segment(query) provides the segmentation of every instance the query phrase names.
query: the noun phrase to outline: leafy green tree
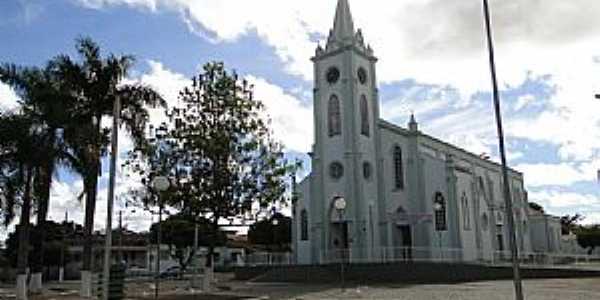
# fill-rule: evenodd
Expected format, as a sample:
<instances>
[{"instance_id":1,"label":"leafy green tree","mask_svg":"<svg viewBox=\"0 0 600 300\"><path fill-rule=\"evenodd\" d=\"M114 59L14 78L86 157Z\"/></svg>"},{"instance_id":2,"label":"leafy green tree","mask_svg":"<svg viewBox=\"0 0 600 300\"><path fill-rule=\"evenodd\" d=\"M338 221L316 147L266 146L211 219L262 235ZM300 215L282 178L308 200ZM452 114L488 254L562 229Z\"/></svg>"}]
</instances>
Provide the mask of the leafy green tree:
<instances>
[{"instance_id":1,"label":"leafy green tree","mask_svg":"<svg viewBox=\"0 0 600 300\"><path fill-rule=\"evenodd\" d=\"M172 258L178 261L181 269L185 271L195 255L198 249L194 249L194 237L196 224L198 224L198 246L208 246L213 242L218 246L225 245L226 237L224 233L220 231L216 234L212 231L210 222L204 218L200 218L196 220L190 220L187 216L179 214L170 216L161 223L161 244L169 245L169 253ZM150 231L152 243L157 244L158 221L151 225Z\"/></svg>"},{"instance_id":2,"label":"leafy green tree","mask_svg":"<svg viewBox=\"0 0 600 300\"><path fill-rule=\"evenodd\" d=\"M169 153L167 161L158 160L154 169L140 168L149 190L152 177L158 175L169 176L172 182L171 187L161 198L163 202L193 220L204 217L210 221L210 230L214 233L219 232L219 221L241 217L252 212L255 207L265 208L278 201L283 201L286 187L286 175L295 167L284 160L281 144L274 140L266 118L263 103L253 97L252 85L245 80L239 78L237 74L228 72L222 63L209 63L204 66L202 73L192 79L192 84L180 92L180 105L172 108L168 111L169 123L163 125L167 132L157 140L154 146L139 150L143 157L152 156L152 151L165 152ZM212 239L209 248L209 255L213 255L216 240ZM147 160L139 165L152 165ZM152 196L156 199L156 193L143 193ZM207 266L211 266L211 260L207 260Z\"/></svg>"},{"instance_id":3,"label":"leafy green tree","mask_svg":"<svg viewBox=\"0 0 600 300\"><path fill-rule=\"evenodd\" d=\"M600 247L600 225L589 225L587 226L581 226L576 229L575 232L578 244L583 248L588 250L588 254L592 255L592 253L596 247Z\"/></svg>"},{"instance_id":4,"label":"leafy green tree","mask_svg":"<svg viewBox=\"0 0 600 300\"><path fill-rule=\"evenodd\" d=\"M292 222L291 218L278 213L276 213L270 218L259 221L250 226L248 233L248 238L251 243L266 246L271 250L278 251L289 251L291 242L291 228Z\"/></svg>"},{"instance_id":5,"label":"leafy green tree","mask_svg":"<svg viewBox=\"0 0 600 300\"><path fill-rule=\"evenodd\" d=\"M69 240L73 238L76 234L73 223L57 223L53 221L47 221L42 225L31 226L30 235L29 234L30 243L33 244L36 239L44 238L44 242L46 250L43 253L43 267L54 266L60 266L61 262L61 251L64 251L65 257L65 262L70 261L68 249ZM6 248L6 256L15 268L18 255L19 255L18 242L18 235L16 231L12 231L8 236L5 242ZM33 257L40 254L30 250L28 253L31 267L33 264Z\"/></svg>"},{"instance_id":6,"label":"leafy green tree","mask_svg":"<svg viewBox=\"0 0 600 300\"><path fill-rule=\"evenodd\" d=\"M563 235L567 235L572 232L576 230L578 226L578 223L584 219L583 215L578 214L574 214L576 215L565 215L560 218L561 228L561 234Z\"/></svg>"},{"instance_id":7,"label":"leafy green tree","mask_svg":"<svg viewBox=\"0 0 600 300\"><path fill-rule=\"evenodd\" d=\"M537 211L541 213L544 213L544 210L542 206L534 202L528 202L529 206L529 208L535 211Z\"/></svg>"},{"instance_id":8,"label":"leafy green tree","mask_svg":"<svg viewBox=\"0 0 600 300\"><path fill-rule=\"evenodd\" d=\"M121 56L109 55L105 59L101 55L100 47L88 37L77 40L76 47L77 51L81 58L80 62L73 61L69 56L63 55L56 58L54 62L57 74L62 78L72 94L76 97L76 108L71 114L71 126L66 127L64 133L69 149L69 166L82 176L84 184L85 208L85 236L82 271L91 271L91 262L93 238L92 233L93 229L98 180L101 169L101 163L100 158L106 153L109 142L109 130L101 126L103 117L112 117L114 100L118 96L121 102L121 120L133 140L135 148L143 148L146 143L144 134L149 116L147 107L166 106L165 101L154 91L150 88L139 84L123 84L122 79L126 77L135 59L128 55Z\"/></svg>"}]
</instances>

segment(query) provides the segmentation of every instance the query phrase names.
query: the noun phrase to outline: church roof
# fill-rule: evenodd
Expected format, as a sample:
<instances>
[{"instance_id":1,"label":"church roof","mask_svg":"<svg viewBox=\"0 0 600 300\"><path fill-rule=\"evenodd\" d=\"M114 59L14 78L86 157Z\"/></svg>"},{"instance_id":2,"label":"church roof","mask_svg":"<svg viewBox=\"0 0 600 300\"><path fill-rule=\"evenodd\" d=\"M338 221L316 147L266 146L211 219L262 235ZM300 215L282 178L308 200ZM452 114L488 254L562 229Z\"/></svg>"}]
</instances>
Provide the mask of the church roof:
<instances>
[{"instance_id":1,"label":"church roof","mask_svg":"<svg viewBox=\"0 0 600 300\"><path fill-rule=\"evenodd\" d=\"M354 25L349 5L347 0L338 0L333 30L333 37L340 41L346 39L350 39L354 37Z\"/></svg>"},{"instance_id":2,"label":"church roof","mask_svg":"<svg viewBox=\"0 0 600 300\"><path fill-rule=\"evenodd\" d=\"M499 172L501 171L501 164L490 160L484 159L474 153L468 151L464 149L427 134L423 133L422 131L418 131L419 137L423 138L423 141L428 141L439 146L443 147L447 150L451 150L454 154L459 153L463 154L465 158L466 157L470 157L472 160L472 162L478 162L479 165L486 165L490 166L495 170ZM384 128L400 134L405 136L412 133L408 130L391 122L387 121L383 119L378 119L378 125L380 128ZM521 176L524 174L519 171L509 167L509 172L513 172L513 175Z\"/></svg>"}]
</instances>

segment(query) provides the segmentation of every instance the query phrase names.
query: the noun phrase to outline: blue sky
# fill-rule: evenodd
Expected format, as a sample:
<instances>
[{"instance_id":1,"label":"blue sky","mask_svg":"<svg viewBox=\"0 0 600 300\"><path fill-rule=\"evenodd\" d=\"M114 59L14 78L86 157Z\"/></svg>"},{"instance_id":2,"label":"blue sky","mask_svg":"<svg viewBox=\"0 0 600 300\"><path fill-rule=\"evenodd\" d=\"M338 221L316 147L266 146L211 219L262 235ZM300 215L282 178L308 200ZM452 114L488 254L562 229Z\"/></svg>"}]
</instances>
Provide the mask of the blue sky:
<instances>
[{"instance_id":1,"label":"blue sky","mask_svg":"<svg viewBox=\"0 0 600 300\"><path fill-rule=\"evenodd\" d=\"M306 158L312 142L312 65L309 59L332 25L335 1L310 0L300 1L263 0L8 0L0 2L0 61L26 65L39 65L58 53L74 54L74 41L79 36L91 36L108 53L136 55L137 62L129 78L153 86L173 103L179 90L203 63L213 60L221 60L256 84L256 96L264 100L274 121L275 133L286 145L290 155ZM558 0L545 0L543 6L535 1L517 0L508 3L496 0L492 4L498 55L498 69L501 86L510 165L524 173L530 200L541 204L553 214L583 213L589 222L600 222L600 187L595 177L600 164L600 103L592 95L600 91L600 20L600 4L593 0L580 0L576 5ZM401 1L376 0L367 1L349 0L356 26L363 29L365 40L371 44L379 58L378 73L382 118L404 126L411 111L415 113L423 131L477 153L497 154L490 93L490 86L482 26L480 1L411 0ZM82 220L81 206L74 197L81 191L81 182L77 176L61 171L53 192L52 217L58 219L69 209L76 220ZM8 87L0 84L0 107L10 107L17 98ZM97 225L102 225L104 218L106 177L100 184ZM139 214L130 216L131 224L139 223L137 230L149 222L150 216ZM135 180L120 173L124 191ZM121 148L126 149L128 144L125 138Z\"/></svg>"}]
</instances>

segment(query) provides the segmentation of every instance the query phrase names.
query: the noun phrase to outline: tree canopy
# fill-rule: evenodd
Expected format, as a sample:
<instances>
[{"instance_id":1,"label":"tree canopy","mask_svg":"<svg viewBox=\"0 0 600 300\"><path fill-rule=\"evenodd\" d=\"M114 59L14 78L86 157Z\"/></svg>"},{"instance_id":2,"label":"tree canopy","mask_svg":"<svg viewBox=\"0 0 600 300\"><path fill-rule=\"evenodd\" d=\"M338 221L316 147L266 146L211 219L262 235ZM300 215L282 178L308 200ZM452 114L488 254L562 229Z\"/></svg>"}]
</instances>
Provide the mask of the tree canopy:
<instances>
[{"instance_id":1,"label":"tree canopy","mask_svg":"<svg viewBox=\"0 0 600 300\"><path fill-rule=\"evenodd\" d=\"M267 218L259 221L250 226L248 233L248 238L250 242L254 244L266 246L268 249L278 251L285 251L290 250L291 238L291 230L292 222L291 218L276 212L271 218Z\"/></svg>"},{"instance_id":2,"label":"tree canopy","mask_svg":"<svg viewBox=\"0 0 600 300\"><path fill-rule=\"evenodd\" d=\"M169 253L172 258L177 260L183 270L185 270L199 249L193 249L196 223L198 226L198 237L197 235L198 246L210 246L213 241L215 246L220 246L225 245L226 237L224 233L220 231L215 234L212 230L209 220L203 218L199 218L195 220L190 220L186 215L178 214L169 217L161 223L161 244L166 244L169 248ZM152 224L150 229L151 243L157 244L158 222Z\"/></svg>"},{"instance_id":3,"label":"tree canopy","mask_svg":"<svg viewBox=\"0 0 600 300\"><path fill-rule=\"evenodd\" d=\"M252 216L257 208L265 209L276 202L286 202L285 197L287 174L295 168L284 159L282 144L274 140L262 102L253 97L253 86L234 72L229 72L222 63L208 63L203 67L203 71L192 79L191 84L180 92L179 105L169 109L167 115L170 121L160 126L157 134L146 147L130 153L130 159L126 164L143 177L144 189L133 192L136 197L147 205L157 203L158 195L151 187L152 179L157 176L168 176L171 181L171 189L161 194L161 202L175 209L192 220L201 217L209 219L213 233L219 232L219 221ZM215 245L210 245L211 253Z\"/></svg>"},{"instance_id":4,"label":"tree canopy","mask_svg":"<svg viewBox=\"0 0 600 300\"><path fill-rule=\"evenodd\" d=\"M588 254L591 254L595 248L600 247L600 225L590 225L586 226L581 226L577 228L575 232L578 244L583 248L588 250Z\"/></svg>"}]
</instances>

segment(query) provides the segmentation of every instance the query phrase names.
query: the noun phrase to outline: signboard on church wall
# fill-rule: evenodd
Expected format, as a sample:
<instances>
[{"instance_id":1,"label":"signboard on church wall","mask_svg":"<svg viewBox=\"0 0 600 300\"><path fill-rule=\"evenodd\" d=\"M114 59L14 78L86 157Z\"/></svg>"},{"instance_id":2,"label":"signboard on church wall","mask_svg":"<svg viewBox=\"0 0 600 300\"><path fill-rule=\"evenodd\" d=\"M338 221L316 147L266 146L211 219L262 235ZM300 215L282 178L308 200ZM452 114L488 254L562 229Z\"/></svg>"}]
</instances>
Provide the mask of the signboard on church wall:
<instances>
[{"instance_id":1,"label":"signboard on church wall","mask_svg":"<svg viewBox=\"0 0 600 300\"><path fill-rule=\"evenodd\" d=\"M392 221L398 225L406 224L410 224L414 225L418 224L429 223L433 222L433 214L429 213L419 213L411 214L405 213L399 214L395 213L397 214L390 214L390 217L391 221Z\"/></svg>"}]
</instances>

